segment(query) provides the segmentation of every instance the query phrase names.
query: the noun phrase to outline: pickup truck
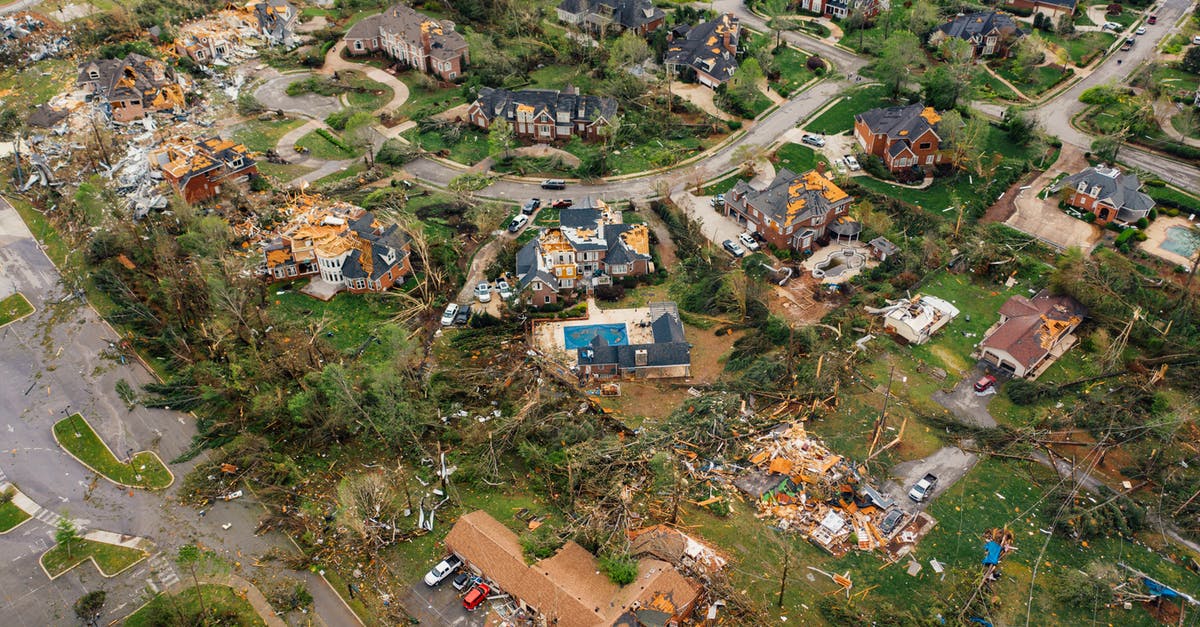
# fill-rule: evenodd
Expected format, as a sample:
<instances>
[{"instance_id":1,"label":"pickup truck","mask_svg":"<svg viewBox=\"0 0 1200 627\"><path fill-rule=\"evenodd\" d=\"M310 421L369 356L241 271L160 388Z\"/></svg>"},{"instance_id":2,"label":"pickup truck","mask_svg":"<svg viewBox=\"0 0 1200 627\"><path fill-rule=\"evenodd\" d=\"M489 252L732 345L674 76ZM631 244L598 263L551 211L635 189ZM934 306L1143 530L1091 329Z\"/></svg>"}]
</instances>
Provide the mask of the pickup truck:
<instances>
[{"instance_id":1,"label":"pickup truck","mask_svg":"<svg viewBox=\"0 0 1200 627\"><path fill-rule=\"evenodd\" d=\"M914 485L908 494L909 498L918 503L926 500L936 487L938 479L934 474L928 473Z\"/></svg>"},{"instance_id":2,"label":"pickup truck","mask_svg":"<svg viewBox=\"0 0 1200 627\"><path fill-rule=\"evenodd\" d=\"M1133 46L1135 42L1135 38L1127 38L1121 46L1119 50L1126 51L1130 50Z\"/></svg>"}]
</instances>

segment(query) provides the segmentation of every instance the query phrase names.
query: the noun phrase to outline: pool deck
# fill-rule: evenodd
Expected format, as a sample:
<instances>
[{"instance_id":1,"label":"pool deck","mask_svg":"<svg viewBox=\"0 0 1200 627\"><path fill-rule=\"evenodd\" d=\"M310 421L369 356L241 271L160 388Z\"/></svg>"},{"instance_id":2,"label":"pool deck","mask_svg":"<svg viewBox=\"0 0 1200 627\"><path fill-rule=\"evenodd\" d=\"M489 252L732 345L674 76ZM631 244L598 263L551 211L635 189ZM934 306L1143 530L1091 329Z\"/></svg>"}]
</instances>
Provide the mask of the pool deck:
<instances>
[{"instance_id":1,"label":"pool deck","mask_svg":"<svg viewBox=\"0 0 1200 627\"><path fill-rule=\"evenodd\" d=\"M535 327L534 338L535 346L546 355L571 367L577 365L577 355L575 351L566 349L563 329L568 327L604 324L625 324L629 344L641 344L653 342L652 330L649 325L651 313L649 307L626 309L613 309L603 310L598 307L593 299L588 300L588 319L548 322L540 323ZM638 326L642 322L646 326Z\"/></svg>"},{"instance_id":2,"label":"pool deck","mask_svg":"<svg viewBox=\"0 0 1200 627\"><path fill-rule=\"evenodd\" d=\"M1168 261L1190 268L1191 260L1182 255L1166 249L1161 246L1165 240L1168 229L1174 226L1178 226L1196 228L1197 223L1182 217L1160 217L1149 225L1145 231L1148 239L1138 245L1143 251Z\"/></svg>"},{"instance_id":3,"label":"pool deck","mask_svg":"<svg viewBox=\"0 0 1200 627\"><path fill-rule=\"evenodd\" d=\"M801 262L801 266L810 274L818 264L827 260L830 256L842 253L843 249L852 249L861 254L863 263L855 267L843 269L832 276L826 276L821 279L822 283L842 283L846 282L866 269L876 266L878 262L871 258L868 244L859 241L839 242L835 241L816 251L813 255Z\"/></svg>"}]
</instances>

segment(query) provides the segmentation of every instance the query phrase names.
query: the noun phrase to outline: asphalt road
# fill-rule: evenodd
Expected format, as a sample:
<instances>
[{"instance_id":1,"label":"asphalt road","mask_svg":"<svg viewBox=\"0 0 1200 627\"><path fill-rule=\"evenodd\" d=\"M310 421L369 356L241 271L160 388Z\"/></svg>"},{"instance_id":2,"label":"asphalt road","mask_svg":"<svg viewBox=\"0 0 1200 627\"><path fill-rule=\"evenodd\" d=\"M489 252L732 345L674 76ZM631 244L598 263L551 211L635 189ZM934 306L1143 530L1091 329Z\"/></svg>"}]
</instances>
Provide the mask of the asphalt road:
<instances>
[{"instance_id":1,"label":"asphalt road","mask_svg":"<svg viewBox=\"0 0 1200 627\"><path fill-rule=\"evenodd\" d=\"M153 379L140 365L122 364L108 348L116 333L89 307L76 300L60 303L65 293L58 273L9 204L0 197L0 297L20 290L38 310L32 315L0 329L0 380L8 382L0 388L0 474L46 510L0 539L0 624L14 627L73 624L72 603L87 590L105 589L108 593L104 623L124 616L149 598L146 589L158 590L180 579L171 559L177 546L194 542L214 551L250 581L268 576L305 581L317 600L315 610L326 625L357 625L356 618L321 580L307 573L253 567L254 557L272 548L294 550L281 534L253 535L263 509L248 498L214 504L203 518L192 508L178 505L174 497L184 477L198 461L170 466L178 481L164 493L121 489L95 476L61 450L51 436L51 425L69 412L82 412L119 457L131 450L154 450L168 463L187 448L195 431L190 415L168 410L128 409L114 390L122 378L136 389ZM160 552L116 578L104 579L87 563L50 582L37 564L38 556L53 545L54 522L63 514L84 528L149 537Z\"/></svg>"}]
</instances>

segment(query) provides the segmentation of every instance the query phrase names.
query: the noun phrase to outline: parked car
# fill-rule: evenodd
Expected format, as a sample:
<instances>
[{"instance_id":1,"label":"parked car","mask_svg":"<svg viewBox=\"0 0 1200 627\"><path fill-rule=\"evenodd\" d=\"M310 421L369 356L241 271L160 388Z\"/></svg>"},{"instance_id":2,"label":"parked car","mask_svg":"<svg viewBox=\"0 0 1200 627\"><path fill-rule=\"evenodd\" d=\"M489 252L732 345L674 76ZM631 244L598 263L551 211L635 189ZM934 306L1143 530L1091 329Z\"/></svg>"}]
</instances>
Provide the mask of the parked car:
<instances>
[{"instance_id":1,"label":"parked car","mask_svg":"<svg viewBox=\"0 0 1200 627\"><path fill-rule=\"evenodd\" d=\"M1194 35L1192 39L1192 44L1195 45L1200 45L1200 35Z\"/></svg>"},{"instance_id":2,"label":"parked car","mask_svg":"<svg viewBox=\"0 0 1200 627\"><path fill-rule=\"evenodd\" d=\"M503 300L508 300L514 295L509 284L505 280L501 279L495 285L495 290Z\"/></svg>"},{"instance_id":3,"label":"parked car","mask_svg":"<svg viewBox=\"0 0 1200 627\"><path fill-rule=\"evenodd\" d=\"M927 474L914 485L908 494L909 498L918 503L923 501L928 498L933 491L939 479L932 473Z\"/></svg>"},{"instance_id":4,"label":"parked car","mask_svg":"<svg viewBox=\"0 0 1200 627\"><path fill-rule=\"evenodd\" d=\"M861 169L860 165L856 158L852 155L845 155L844 160L848 168L852 171L857 171Z\"/></svg>"},{"instance_id":5,"label":"parked car","mask_svg":"<svg viewBox=\"0 0 1200 627\"><path fill-rule=\"evenodd\" d=\"M459 304L452 302L447 305L441 318L441 326L450 326L454 324L457 315L459 311Z\"/></svg>"},{"instance_id":6,"label":"parked car","mask_svg":"<svg viewBox=\"0 0 1200 627\"><path fill-rule=\"evenodd\" d=\"M1102 26L1102 30L1110 30L1115 32L1121 30L1121 24L1113 22L1105 22Z\"/></svg>"},{"instance_id":7,"label":"parked car","mask_svg":"<svg viewBox=\"0 0 1200 627\"><path fill-rule=\"evenodd\" d=\"M1147 30L1146 26L1140 26L1136 29L1135 34L1138 35L1144 35L1147 31Z\"/></svg>"},{"instance_id":8,"label":"parked car","mask_svg":"<svg viewBox=\"0 0 1200 627\"><path fill-rule=\"evenodd\" d=\"M716 208L720 208L724 207L725 203L724 194L716 194L710 201L710 206Z\"/></svg>"},{"instance_id":9,"label":"parked car","mask_svg":"<svg viewBox=\"0 0 1200 627\"><path fill-rule=\"evenodd\" d=\"M480 302L485 303L490 302L492 289L487 281L483 281L478 284L474 290L474 295Z\"/></svg>"},{"instance_id":10,"label":"parked car","mask_svg":"<svg viewBox=\"0 0 1200 627\"><path fill-rule=\"evenodd\" d=\"M552 207L561 209L569 207L573 205L573 201L571 199L567 199L556 199L551 202Z\"/></svg>"},{"instance_id":11,"label":"parked car","mask_svg":"<svg viewBox=\"0 0 1200 627\"><path fill-rule=\"evenodd\" d=\"M513 218L508 227L508 232L515 233L521 230L529 221L529 216L521 214Z\"/></svg>"},{"instance_id":12,"label":"parked car","mask_svg":"<svg viewBox=\"0 0 1200 627\"><path fill-rule=\"evenodd\" d=\"M447 578L463 564L462 560L453 554L444 559L428 572L424 578L424 582L429 586L435 586L439 584Z\"/></svg>"},{"instance_id":13,"label":"parked car","mask_svg":"<svg viewBox=\"0 0 1200 627\"><path fill-rule=\"evenodd\" d=\"M738 244L731 240L728 239L721 243L724 249L736 258L739 258L745 255L745 250Z\"/></svg>"},{"instance_id":14,"label":"parked car","mask_svg":"<svg viewBox=\"0 0 1200 627\"><path fill-rule=\"evenodd\" d=\"M749 251L754 252L758 251L760 248L760 244L755 239L751 233L747 232L744 232L738 235L738 243L743 247Z\"/></svg>"},{"instance_id":15,"label":"parked car","mask_svg":"<svg viewBox=\"0 0 1200 627\"><path fill-rule=\"evenodd\" d=\"M522 213L526 215L530 215L534 213L541 205L541 200L538 198L532 198L523 205L522 209Z\"/></svg>"},{"instance_id":16,"label":"parked car","mask_svg":"<svg viewBox=\"0 0 1200 627\"><path fill-rule=\"evenodd\" d=\"M826 143L825 139L823 137L814 135L806 135L802 135L801 142L816 147L824 147Z\"/></svg>"},{"instance_id":17,"label":"parked car","mask_svg":"<svg viewBox=\"0 0 1200 627\"><path fill-rule=\"evenodd\" d=\"M1147 20L1147 23L1152 25L1157 23L1157 16L1155 15L1150 15Z\"/></svg>"},{"instance_id":18,"label":"parked car","mask_svg":"<svg viewBox=\"0 0 1200 627\"><path fill-rule=\"evenodd\" d=\"M1120 48L1123 51L1127 51L1131 49L1135 43L1135 39L1131 37L1127 38Z\"/></svg>"},{"instance_id":19,"label":"parked car","mask_svg":"<svg viewBox=\"0 0 1200 627\"><path fill-rule=\"evenodd\" d=\"M998 381L992 374L986 374L974 383L974 387L975 391L982 392L992 387Z\"/></svg>"},{"instance_id":20,"label":"parked car","mask_svg":"<svg viewBox=\"0 0 1200 627\"><path fill-rule=\"evenodd\" d=\"M463 600L463 607L468 611L472 611L478 608L487 598L491 591L491 587L484 583L479 583L467 593Z\"/></svg>"},{"instance_id":21,"label":"parked car","mask_svg":"<svg viewBox=\"0 0 1200 627\"><path fill-rule=\"evenodd\" d=\"M463 572L455 577L452 581L452 584L455 589L461 591L465 589L471 582L473 578L469 573Z\"/></svg>"},{"instance_id":22,"label":"parked car","mask_svg":"<svg viewBox=\"0 0 1200 627\"><path fill-rule=\"evenodd\" d=\"M548 179L541 182L541 188L549 190L561 190L566 188L566 181L559 179Z\"/></svg>"},{"instance_id":23,"label":"parked car","mask_svg":"<svg viewBox=\"0 0 1200 627\"><path fill-rule=\"evenodd\" d=\"M469 322L472 311L470 305L466 305L459 307L458 312L454 319L454 324L459 325L465 325Z\"/></svg>"}]
</instances>

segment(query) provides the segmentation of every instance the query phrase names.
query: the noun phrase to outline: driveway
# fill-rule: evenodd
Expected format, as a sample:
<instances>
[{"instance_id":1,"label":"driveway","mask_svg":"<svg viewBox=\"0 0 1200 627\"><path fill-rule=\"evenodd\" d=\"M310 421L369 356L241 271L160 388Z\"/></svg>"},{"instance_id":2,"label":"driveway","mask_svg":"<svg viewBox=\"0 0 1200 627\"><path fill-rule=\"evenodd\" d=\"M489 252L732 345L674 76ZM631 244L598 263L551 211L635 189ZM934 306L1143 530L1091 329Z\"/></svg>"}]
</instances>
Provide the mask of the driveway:
<instances>
[{"instance_id":1,"label":"driveway","mask_svg":"<svg viewBox=\"0 0 1200 627\"><path fill-rule=\"evenodd\" d=\"M481 607L473 612L468 612L463 608L460 594L448 581L437 587L431 588L420 582L414 584L402 600L403 605L410 615L419 620L421 625L434 625L450 627L483 627L486 622L485 606Z\"/></svg>"},{"instance_id":2,"label":"driveway","mask_svg":"<svg viewBox=\"0 0 1200 627\"><path fill-rule=\"evenodd\" d=\"M315 94L310 92L299 96L289 96L286 91L289 85L309 78L313 74L305 72L280 75L267 80L255 90L254 96L265 108L279 110L312 119L323 120L330 114L340 111L342 107L337 98Z\"/></svg>"},{"instance_id":3,"label":"driveway","mask_svg":"<svg viewBox=\"0 0 1200 627\"><path fill-rule=\"evenodd\" d=\"M695 196L687 191L678 191L671 196L673 202L693 219L700 223L703 234L711 241L718 244L728 239L736 239L737 235L746 230L745 226L728 217L721 211L716 210L709 204L713 196Z\"/></svg>"},{"instance_id":4,"label":"driveway","mask_svg":"<svg viewBox=\"0 0 1200 627\"><path fill-rule=\"evenodd\" d=\"M1058 161L1034 180L1028 189L1020 190L1013 199L1014 213L1004 223L1019 231L1032 235L1063 249L1077 247L1087 251L1101 238L1101 231L1099 227L1068 215L1058 207L1059 195L1055 194L1043 199L1038 197L1040 192L1049 185L1056 175L1064 172L1070 174L1076 173L1086 168L1087 164L1080 149L1070 144L1064 144Z\"/></svg>"},{"instance_id":5,"label":"driveway","mask_svg":"<svg viewBox=\"0 0 1200 627\"><path fill-rule=\"evenodd\" d=\"M964 377L950 393L946 393L940 390L933 393L932 398L936 402L952 412L964 424L982 428L992 428L998 425L987 409L987 405L995 392L981 395L974 390L974 383L985 373L981 368L975 368L968 376ZM990 389L995 391L1000 383Z\"/></svg>"},{"instance_id":6,"label":"driveway","mask_svg":"<svg viewBox=\"0 0 1200 627\"><path fill-rule=\"evenodd\" d=\"M884 487L888 494L896 501L898 506L911 513L924 509L934 499L938 497L968 473L978 461L978 455L964 451L958 447L946 446L924 458L905 462L898 464L891 470L891 475L896 480L887 482ZM938 482L932 494L922 503L913 502L907 495L912 486L927 473L932 473L938 478Z\"/></svg>"}]
</instances>

